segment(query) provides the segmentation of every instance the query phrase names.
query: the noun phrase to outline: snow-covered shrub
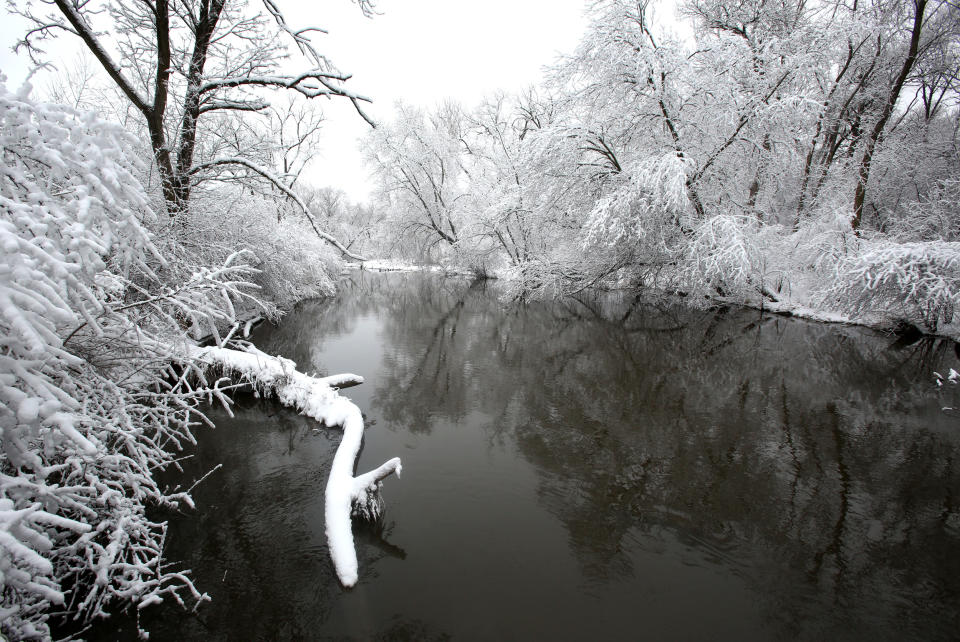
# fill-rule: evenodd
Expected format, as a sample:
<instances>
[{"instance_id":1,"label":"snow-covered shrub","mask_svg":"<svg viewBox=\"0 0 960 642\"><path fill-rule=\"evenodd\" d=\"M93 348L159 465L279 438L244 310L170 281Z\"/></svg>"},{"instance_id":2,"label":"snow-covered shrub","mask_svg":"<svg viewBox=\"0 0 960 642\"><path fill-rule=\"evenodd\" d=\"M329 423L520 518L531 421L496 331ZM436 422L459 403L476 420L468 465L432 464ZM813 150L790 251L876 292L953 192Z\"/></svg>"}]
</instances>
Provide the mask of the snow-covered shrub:
<instances>
[{"instance_id":1,"label":"snow-covered shrub","mask_svg":"<svg viewBox=\"0 0 960 642\"><path fill-rule=\"evenodd\" d=\"M327 243L315 236L313 232L291 218L285 218L271 231L265 226L261 226L257 234L248 239L249 245L259 260L256 267L261 271L253 281L261 286L266 297L282 309L288 309L296 302L307 298L328 297L335 293L335 281L343 269L344 262Z\"/></svg>"},{"instance_id":2,"label":"snow-covered shrub","mask_svg":"<svg viewBox=\"0 0 960 642\"><path fill-rule=\"evenodd\" d=\"M686 255L680 271L682 281L709 294L735 295L749 299L755 297L758 291L766 287L767 267L760 237L761 231L757 222L749 217L730 215L718 215L706 219L695 228L686 248Z\"/></svg>"},{"instance_id":3,"label":"snow-covered shrub","mask_svg":"<svg viewBox=\"0 0 960 642\"><path fill-rule=\"evenodd\" d=\"M192 364L183 357L189 331L213 330L230 319L253 271L243 253L232 253L217 267L177 264L160 253L145 225L153 220L147 195L135 176L135 163L125 152L134 146L123 130L67 108L33 101L25 89L13 95L0 83L0 366L0 633L10 639L48 637L48 611L54 608L81 621L104 614L113 603L143 605L185 593L201 598L187 576L161 564L166 525L146 518L146 504L191 504L188 493L161 491L153 474L174 463L174 450L193 439L191 427L198 417L196 404L222 394L216 386L198 387L191 383Z\"/></svg>"},{"instance_id":4,"label":"snow-covered shrub","mask_svg":"<svg viewBox=\"0 0 960 642\"><path fill-rule=\"evenodd\" d=\"M850 207L837 193L832 201L818 208L814 213L800 221L798 228L790 240L795 249L793 255L796 261L796 268L816 271L824 276L824 280L832 280L838 263L843 260L851 251L858 251L860 239L850 226Z\"/></svg>"},{"instance_id":5,"label":"snow-covered shrub","mask_svg":"<svg viewBox=\"0 0 960 642\"><path fill-rule=\"evenodd\" d=\"M564 262L537 258L507 267L501 272L506 281L504 297L509 298L556 298L572 292L584 279L584 275L569 262Z\"/></svg>"},{"instance_id":6,"label":"snow-covered shrub","mask_svg":"<svg viewBox=\"0 0 960 642\"><path fill-rule=\"evenodd\" d=\"M894 220L889 227L889 233L900 240L909 241L919 240L924 241L955 241L960 239L960 179L945 179L937 183L921 196L919 200L910 203L905 214Z\"/></svg>"},{"instance_id":7,"label":"snow-covered shrub","mask_svg":"<svg viewBox=\"0 0 960 642\"><path fill-rule=\"evenodd\" d=\"M230 254L242 250L250 252L258 272L252 280L261 288L260 301L269 304L268 316L275 317L279 310L287 309L301 299L330 296L335 292L334 280L342 270L343 263L333 248L315 234L299 212L285 207L276 200L225 188L215 188L194 194L189 211L174 221L165 221L165 227L157 230L158 243L167 253L179 256L181 264L220 264Z\"/></svg>"},{"instance_id":8,"label":"snow-covered shrub","mask_svg":"<svg viewBox=\"0 0 960 642\"><path fill-rule=\"evenodd\" d=\"M574 242L553 246L548 255L536 256L504 268L497 273L506 280L504 293L507 298L545 299L573 295L592 287L623 287L625 279L633 285L644 281L641 271L637 266L638 261L635 248L623 243L613 246L597 246L585 254L577 251L580 245Z\"/></svg>"},{"instance_id":9,"label":"snow-covered shrub","mask_svg":"<svg viewBox=\"0 0 960 642\"><path fill-rule=\"evenodd\" d=\"M922 327L934 333L942 324L951 323L960 300L960 242L925 242L905 243L883 240L863 243L861 249L838 262L835 279L823 295L823 301L855 315L879 314L891 320L898 320Z\"/></svg>"}]
</instances>

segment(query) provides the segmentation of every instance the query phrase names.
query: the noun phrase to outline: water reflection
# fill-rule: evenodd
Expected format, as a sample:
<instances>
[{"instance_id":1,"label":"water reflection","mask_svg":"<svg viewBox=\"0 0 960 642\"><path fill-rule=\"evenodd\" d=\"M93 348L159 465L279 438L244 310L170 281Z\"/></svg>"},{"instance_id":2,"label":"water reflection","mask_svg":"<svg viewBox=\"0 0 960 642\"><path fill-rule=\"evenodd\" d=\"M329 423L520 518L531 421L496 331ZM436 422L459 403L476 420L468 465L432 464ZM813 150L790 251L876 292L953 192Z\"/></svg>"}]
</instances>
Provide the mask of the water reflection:
<instances>
[{"instance_id":1,"label":"water reflection","mask_svg":"<svg viewBox=\"0 0 960 642\"><path fill-rule=\"evenodd\" d=\"M704 311L607 294L551 303L503 304L493 283L425 276L353 273L336 301L303 304L277 328L261 328L254 339L265 351L292 356L304 370L362 373L368 382L347 392L363 409L369 424L360 469L397 454L404 458L404 476L387 484L386 523L357 529L361 576L357 590L342 592L327 561L322 522L322 488L338 436L264 402L247 401L237 419L204 436L186 478L225 464L198 492L198 511L175 521L170 556L184 561L215 600L192 618L171 620L174 610L151 615L154 638L389 639L953 639L960 628L960 471L960 429L943 405L954 405L950 387L938 393L931 373L959 367L952 342L922 341L908 344L862 329L827 326L735 309Z\"/></svg>"},{"instance_id":2,"label":"water reflection","mask_svg":"<svg viewBox=\"0 0 960 642\"><path fill-rule=\"evenodd\" d=\"M715 560L749 583L776 633L789 637L951 637L958 631L960 514L955 501L960 486L956 424L941 411L932 390L931 370L955 363L952 342L924 341L907 347L865 330L828 327L738 310L700 312L608 296L504 308L482 282L452 288L424 287L422 280L414 287L416 306L384 284L391 313L385 327L386 342L409 349L393 356L373 402L395 429L429 432L438 420L459 423L473 409L481 409L488 438L510 437L539 473L538 499L564 523L583 573L596 585L636 576L634 545L659 547L663 532ZM363 281L357 286L376 299L378 285Z\"/></svg>"}]
</instances>

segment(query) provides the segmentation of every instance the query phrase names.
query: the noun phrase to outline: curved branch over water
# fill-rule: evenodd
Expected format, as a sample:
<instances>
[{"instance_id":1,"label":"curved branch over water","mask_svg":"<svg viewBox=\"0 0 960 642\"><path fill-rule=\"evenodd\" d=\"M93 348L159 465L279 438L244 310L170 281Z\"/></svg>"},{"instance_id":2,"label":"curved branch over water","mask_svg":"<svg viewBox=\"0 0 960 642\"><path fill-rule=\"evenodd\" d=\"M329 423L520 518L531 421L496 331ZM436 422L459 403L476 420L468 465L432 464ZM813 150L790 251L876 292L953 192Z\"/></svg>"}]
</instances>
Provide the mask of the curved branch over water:
<instances>
[{"instance_id":1,"label":"curved branch over water","mask_svg":"<svg viewBox=\"0 0 960 642\"><path fill-rule=\"evenodd\" d=\"M341 584L349 589L358 581L358 565L352 529L351 515L374 520L381 514L383 504L379 492L384 478L394 473L401 475L401 459L394 457L370 472L354 477L353 470L363 437L363 421L360 409L348 399L340 396L332 386L345 382L360 383L363 378L349 374L321 378L312 377L296 370L296 364L288 359L268 355L251 346L243 351L217 347L194 348L190 356L211 368L220 368L223 372L246 379L261 393L273 395L282 403L329 426L342 425L343 436L334 458L325 492L325 510L326 532L332 561Z\"/></svg>"}]
</instances>

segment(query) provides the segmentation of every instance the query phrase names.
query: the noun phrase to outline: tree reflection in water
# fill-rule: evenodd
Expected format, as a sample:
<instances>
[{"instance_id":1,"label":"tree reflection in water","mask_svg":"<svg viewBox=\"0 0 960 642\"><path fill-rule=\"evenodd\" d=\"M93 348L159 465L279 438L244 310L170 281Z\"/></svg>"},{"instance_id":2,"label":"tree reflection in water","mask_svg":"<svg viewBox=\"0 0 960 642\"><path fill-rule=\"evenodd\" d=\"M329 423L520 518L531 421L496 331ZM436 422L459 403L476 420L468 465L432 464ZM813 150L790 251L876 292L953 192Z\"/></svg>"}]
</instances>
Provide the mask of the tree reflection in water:
<instances>
[{"instance_id":1,"label":"tree reflection in water","mask_svg":"<svg viewBox=\"0 0 960 642\"><path fill-rule=\"evenodd\" d=\"M490 420L484 429L491 439L509 438L539 471L539 500L564 523L583 572L598 583L636 575L625 542L667 531L688 545L708 552L750 582L782 634L814 637L861 629L924 632L923 637L950 637L957 632L960 579L960 536L958 444L955 421L940 409L931 372L956 364L952 341L926 340L907 346L864 329L820 325L738 309L699 311L676 305L654 305L613 295L584 296L559 303L503 304L492 285L460 282L458 288L396 277L362 283L374 297L383 287L388 308L385 343L408 349L395 355L377 388L374 404L391 426L429 433L439 418L455 423L477 408ZM400 287L411 288L407 296L395 296Z\"/></svg>"},{"instance_id":2,"label":"tree reflection in water","mask_svg":"<svg viewBox=\"0 0 960 642\"><path fill-rule=\"evenodd\" d=\"M348 391L368 417L368 435L359 466L395 453L404 457L404 478L386 488L386 524L357 530L362 575L357 590L342 592L327 563L322 520L322 487L337 438L265 403L248 403L236 421L203 436L189 479L222 462L225 468L200 487L197 513L179 518L171 532L171 556L196 570L199 585L215 597L198 615L207 628L179 623L179 635L299 638L422 639L551 638L953 639L960 628L960 435L955 416L941 410L955 390L937 391L932 371L959 367L953 343L939 340L904 342L860 328L822 325L737 309L696 310L680 304L609 294L589 294L559 302L502 302L495 283L425 276L352 273L336 301L304 303L276 328L260 328L253 339L265 352L292 357L304 370L358 372L368 383Z\"/></svg>"}]
</instances>

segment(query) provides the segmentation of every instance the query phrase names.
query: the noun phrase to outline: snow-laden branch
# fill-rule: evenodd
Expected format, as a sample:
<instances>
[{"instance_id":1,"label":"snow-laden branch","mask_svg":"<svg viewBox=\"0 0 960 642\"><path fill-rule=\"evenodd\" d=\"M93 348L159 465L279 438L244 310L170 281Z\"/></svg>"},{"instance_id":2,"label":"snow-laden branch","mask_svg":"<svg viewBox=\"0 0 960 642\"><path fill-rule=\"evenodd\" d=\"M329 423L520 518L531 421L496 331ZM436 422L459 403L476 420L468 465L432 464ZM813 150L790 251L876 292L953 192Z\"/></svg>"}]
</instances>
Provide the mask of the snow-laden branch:
<instances>
[{"instance_id":1,"label":"snow-laden branch","mask_svg":"<svg viewBox=\"0 0 960 642\"><path fill-rule=\"evenodd\" d=\"M369 98L359 95L333 85L330 81L337 81L344 82L350 79L351 75L330 72L326 72L320 69L313 69L295 76L275 75L251 76L234 76L218 78L209 78L203 82L199 90L201 94L210 92L218 89L245 86L256 86L281 87L300 91L309 97L328 94L353 98L367 102L371 102ZM325 88L321 89L301 84L307 80L315 80Z\"/></svg>"},{"instance_id":2,"label":"snow-laden branch","mask_svg":"<svg viewBox=\"0 0 960 642\"><path fill-rule=\"evenodd\" d=\"M295 202L307 218L316 234L338 249L344 255L359 261L365 261L366 259L349 251L344 245L334 237L320 230L317 226L313 216L305 202L294 192L289 188L270 170L247 159L239 157L231 157L218 159L198 165L191 170L190 174L196 174L206 169L218 166L229 165L239 165L247 168L262 176L273 184L278 189Z\"/></svg>"},{"instance_id":3,"label":"snow-laden branch","mask_svg":"<svg viewBox=\"0 0 960 642\"><path fill-rule=\"evenodd\" d=\"M301 53L311 59L318 64L328 64L326 58L317 52L309 38L304 34L314 31L325 34L327 31L317 27L295 30L288 25L282 12L273 0L263 0L263 4L268 11L274 18L280 30L288 34L296 44Z\"/></svg>"},{"instance_id":4,"label":"snow-laden branch","mask_svg":"<svg viewBox=\"0 0 960 642\"><path fill-rule=\"evenodd\" d=\"M203 103L199 111L201 115L212 111L221 110L246 111L261 111L270 107L270 104L262 100L253 101L237 100L211 100Z\"/></svg>"},{"instance_id":5,"label":"snow-laden branch","mask_svg":"<svg viewBox=\"0 0 960 642\"><path fill-rule=\"evenodd\" d=\"M66 0L54 0L57 7L68 20L74 31L84 42L122 92L141 113L146 114L157 106L150 105L129 80L124 76L120 66L114 61L101 42L95 31L80 13L79 6Z\"/></svg>"},{"instance_id":6,"label":"snow-laden branch","mask_svg":"<svg viewBox=\"0 0 960 642\"><path fill-rule=\"evenodd\" d=\"M343 437L334 457L325 492L325 511L326 531L331 557L340 582L346 587L353 587L358 579L358 565L351 523L352 514L373 520L382 512L381 481L392 473L401 474L400 458L392 458L373 471L354 477L353 471L363 438L363 419L359 408L346 398L339 395L331 386L362 382L362 378L349 374L320 378L311 377L296 370L296 364L288 359L270 356L251 346L242 351L218 347L192 348L191 358L251 382L259 391L274 395L282 403L329 426L342 425Z\"/></svg>"},{"instance_id":7,"label":"snow-laden branch","mask_svg":"<svg viewBox=\"0 0 960 642\"><path fill-rule=\"evenodd\" d=\"M209 78L200 86L199 94L207 94L221 89L241 87L270 87L294 90L309 98L338 96L349 99L357 112L371 127L376 127L375 123L360 107L360 102L372 102L371 98L349 91L336 83L349 81L351 75L332 72L317 68L299 74L295 76L275 75L249 76L234 76L218 78Z\"/></svg>"},{"instance_id":8,"label":"snow-laden branch","mask_svg":"<svg viewBox=\"0 0 960 642\"><path fill-rule=\"evenodd\" d=\"M953 322L956 310L960 307L960 243L943 241L902 243L882 239L861 241L861 250L844 257L837 262L834 281L821 295L821 303L828 305L835 305L843 311L859 316L874 312L923 327L926 331L935 332L942 326Z\"/></svg>"},{"instance_id":9,"label":"snow-laden branch","mask_svg":"<svg viewBox=\"0 0 960 642\"><path fill-rule=\"evenodd\" d=\"M311 32L327 33L326 30L316 27L303 28L295 30L288 25L285 18L276 3L272 0L263 0L264 6L274 18L279 29L290 37L303 55L310 59L321 69L332 66L325 56L318 53L307 34ZM318 79L328 90L315 93L308 93L299 87L289 86L311 98L320 95L336 95L346 97L350 99L356 111L371 127L376 128L376 124L360 107L359 101L372 102L368 98L347 92L322 80ZM357 0L357 4L365 17L371 17L375 13L372 0ZM326 74L326 78L343 81L350 79L349 75Z\"/></svg>"},{"instance_id":10,"label":"snow-laden branch","mask_svg":"<svg viewBox=\"0 0 960 642\"><path fill-rule=\"evenodd\" d=\"M172 347L188 342L188 329L236 322L235 303L256 286L247 281L253 270L238 253L218 268L166 253L144 224L153 221L149 196L135 176L143 170L127 153L137 141L119 128L65 107L35 102L26 88L14 95L0 85L0 401L0 639L50 639L48 620L53 609L79 625L107 614L115 605L144 605L165 599L205 601L185 571L173 571L162 561L167 525L147 517L147 506L193 505L188 493L161 489L153 475L175 464L176 451L195 441L191 429L199 418L198 404L224 395L221 384L196 389L190 363L178 374L169 367Z\"/></svg>"}]
</instances>

